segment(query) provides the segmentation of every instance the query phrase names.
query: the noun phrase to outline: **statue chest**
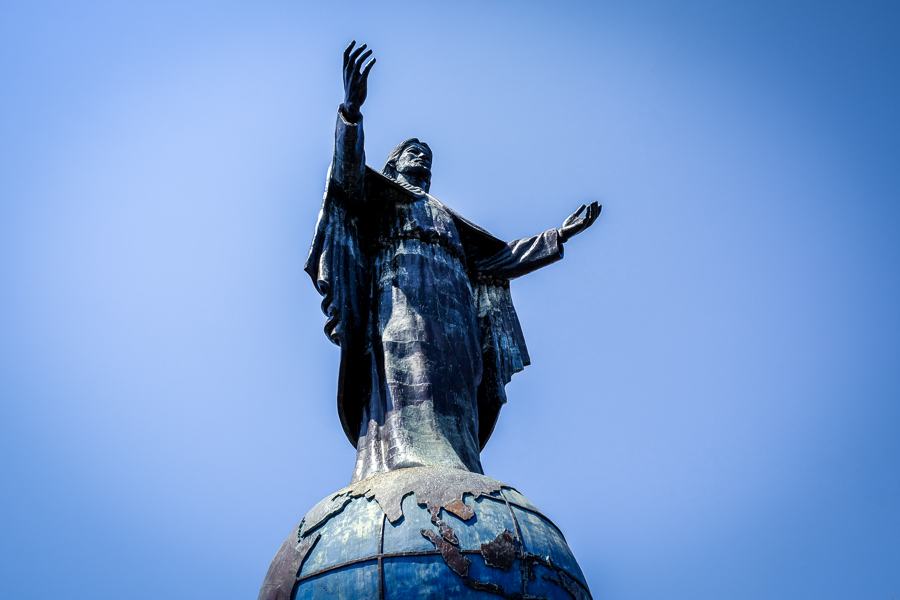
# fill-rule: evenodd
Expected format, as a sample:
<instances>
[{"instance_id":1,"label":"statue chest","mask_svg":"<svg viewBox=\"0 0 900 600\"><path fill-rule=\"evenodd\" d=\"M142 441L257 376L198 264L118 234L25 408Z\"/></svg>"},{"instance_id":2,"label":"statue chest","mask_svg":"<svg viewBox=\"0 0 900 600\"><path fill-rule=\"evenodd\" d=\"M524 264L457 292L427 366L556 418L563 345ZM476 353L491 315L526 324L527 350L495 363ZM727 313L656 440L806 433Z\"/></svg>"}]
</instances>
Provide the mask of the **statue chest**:
<instances>
[{"instance_id":1,"label":"statue chest","mask_svg":"<svg viewBox=\"0 0 900 600\"><path fill-rule=\"evenodd\" d=\"M442 261L455 262L464 271L465 255L460 235L452 215L437 201L429 197L424 197L412 201L395 203L386 208L383 214L377 244L382 252L382 258L392 258L394 262L402 261L404 255L418 255L424 257L434 257Z\"/></svg>"}]
</instances>

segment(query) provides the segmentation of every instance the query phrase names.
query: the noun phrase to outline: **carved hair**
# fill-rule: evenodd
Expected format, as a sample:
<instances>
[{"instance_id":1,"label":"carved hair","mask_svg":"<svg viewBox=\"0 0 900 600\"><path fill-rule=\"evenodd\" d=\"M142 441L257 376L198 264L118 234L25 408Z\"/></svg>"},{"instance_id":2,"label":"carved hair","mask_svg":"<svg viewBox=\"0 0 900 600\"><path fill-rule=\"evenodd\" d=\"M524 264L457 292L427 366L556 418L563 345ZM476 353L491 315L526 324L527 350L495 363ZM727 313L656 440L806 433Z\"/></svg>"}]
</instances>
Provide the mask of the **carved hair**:
<instances>
[{"instance_id":1,"label":"carved hair","mask_svg":"<svg viewBox=\"0 0 900 600\"><path fill-rule=\"evenodd\" d=\"M411 145L418 145L425 149L431 160L433 160L433 155L431 150L427 143L422 142L417 138L410 138L400 143L392 150L388 156L387 161L382 170L382 174L391 179L396 180L398 176L398 172L396 169L396 164L404 150ZM429 169L426 179L426 193L430 185L431 173Z\"/></svg>"}]
</instances>

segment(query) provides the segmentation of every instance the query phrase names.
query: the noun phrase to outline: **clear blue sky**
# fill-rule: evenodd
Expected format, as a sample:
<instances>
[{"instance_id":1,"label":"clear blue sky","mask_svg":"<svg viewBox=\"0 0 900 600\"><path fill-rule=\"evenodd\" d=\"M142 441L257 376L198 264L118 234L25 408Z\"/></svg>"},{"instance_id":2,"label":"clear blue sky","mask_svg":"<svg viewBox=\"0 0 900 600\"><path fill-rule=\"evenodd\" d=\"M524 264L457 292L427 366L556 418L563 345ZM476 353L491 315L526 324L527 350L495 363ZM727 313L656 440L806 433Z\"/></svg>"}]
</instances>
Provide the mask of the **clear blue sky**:
<instances>
[{"instance_id":1,"label":"clear blue sky","mask_svg":"<svg viewBox=\"0 0 900 600\"><path fill-rule=\"evenodd\" d=\"M565 261L515 283L513 291L534 363L508 387L509 400L483 460L487 473L517 486L564 529L598 599L811 599L900 598L900 160L898 10L889 2L380 3L303 6L295 2L6 3L0 23L0 282L0 459L2 463L0 595L5 598L253 599L269 561L289 529L319 498L349 482L354 456L339 427L334 401L338 352L323 336L319 299L301 269L321 196L341 91L340 52L351 38L368 42L378 53L365 114L369 155L376 167L397 141L416 134L435 150L433 193L503 238L515 238L556 226L578 203L598 198L605 208L594 228L568 245Z\"/></svg>"}]
</instances>

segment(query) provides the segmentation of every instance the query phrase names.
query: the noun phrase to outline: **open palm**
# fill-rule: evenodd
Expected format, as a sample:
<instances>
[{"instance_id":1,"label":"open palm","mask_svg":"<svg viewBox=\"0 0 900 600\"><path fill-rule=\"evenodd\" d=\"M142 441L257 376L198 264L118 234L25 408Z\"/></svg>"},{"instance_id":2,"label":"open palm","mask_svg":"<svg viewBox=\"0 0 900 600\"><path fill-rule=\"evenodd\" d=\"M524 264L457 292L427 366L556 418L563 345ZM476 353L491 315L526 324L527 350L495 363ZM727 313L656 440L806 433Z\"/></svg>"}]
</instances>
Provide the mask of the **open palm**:
<instances>
[{"instance_id":1,"label":"open palm","mask_svg":"<svg viewBox=\"0 0 900 600\"><path fill-rule=\"evenodd\" d=\"M341 107L344 115L352 121L357 121L361 115L360 109L367 96L367 78L372 67L376 61L375 57L365 65L366 60L371 56L373 50L366 50L368 45L364 44L354 49L355 40L348 45L343 54L344 101Z\"/></svg>"}]
</instances>

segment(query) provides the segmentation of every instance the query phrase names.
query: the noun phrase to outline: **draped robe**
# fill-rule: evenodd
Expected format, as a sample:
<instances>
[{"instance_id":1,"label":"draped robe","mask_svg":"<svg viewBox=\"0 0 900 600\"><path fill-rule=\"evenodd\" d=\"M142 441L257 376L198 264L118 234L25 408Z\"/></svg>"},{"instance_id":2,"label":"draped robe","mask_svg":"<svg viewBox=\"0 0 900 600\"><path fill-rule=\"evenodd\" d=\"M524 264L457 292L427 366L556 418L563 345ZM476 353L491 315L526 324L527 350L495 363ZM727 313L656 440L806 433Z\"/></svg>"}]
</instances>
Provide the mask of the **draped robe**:
<instances>
[{"instance_id":1,"label":"draped robe","mask_svg":"<svg viewBox=\"0 0 900 600\"><path fill-rule=\"evenodd\" d=\"M530 362L521 328L510 295L509 280L561 259L563 247L555 228L532 237L506 243L453 212L432 196L365 167L362 121L348 122L339 111L336 129L335 152L328 174L325 194L305 268L322 297L326 336L341 348L338 409L344 431L358 451L353 482L387 470L412 466L447 466L482 473L479 452L491 435L501 406L506 402L505 385Z\"/></svg>"}]
</instances>

